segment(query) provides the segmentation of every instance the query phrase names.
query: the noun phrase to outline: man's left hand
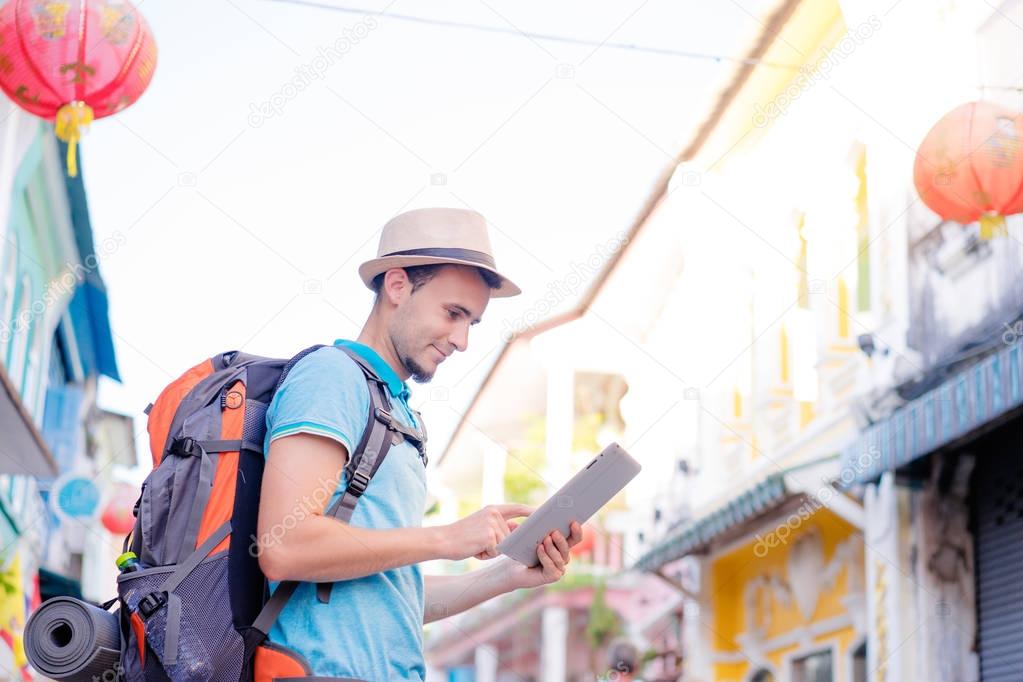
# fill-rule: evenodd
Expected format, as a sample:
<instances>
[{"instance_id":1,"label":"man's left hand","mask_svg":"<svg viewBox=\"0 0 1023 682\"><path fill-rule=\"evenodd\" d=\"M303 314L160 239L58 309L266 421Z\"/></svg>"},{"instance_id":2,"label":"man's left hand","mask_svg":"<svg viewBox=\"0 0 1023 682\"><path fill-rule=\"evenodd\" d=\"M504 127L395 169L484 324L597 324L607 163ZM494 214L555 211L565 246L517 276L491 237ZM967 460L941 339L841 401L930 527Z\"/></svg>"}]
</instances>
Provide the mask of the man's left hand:
<instances>
[{"instance_id":1,"label":"man's left hand","mask_svg":"<svg viewBox=\"0 0 1023 682\"><path fill-rule=\"evenodd\" d=\"M509 558L508 579L512 588L533 588L559 581L565 574L567 565L570 561L570 550L582 540L583 536L581 525L573 520L570 526L570 534L567 539L559 530L551 531L537 547L537 556L540 562L537 566L529 568Z\"/></svg>"}]
</instances>

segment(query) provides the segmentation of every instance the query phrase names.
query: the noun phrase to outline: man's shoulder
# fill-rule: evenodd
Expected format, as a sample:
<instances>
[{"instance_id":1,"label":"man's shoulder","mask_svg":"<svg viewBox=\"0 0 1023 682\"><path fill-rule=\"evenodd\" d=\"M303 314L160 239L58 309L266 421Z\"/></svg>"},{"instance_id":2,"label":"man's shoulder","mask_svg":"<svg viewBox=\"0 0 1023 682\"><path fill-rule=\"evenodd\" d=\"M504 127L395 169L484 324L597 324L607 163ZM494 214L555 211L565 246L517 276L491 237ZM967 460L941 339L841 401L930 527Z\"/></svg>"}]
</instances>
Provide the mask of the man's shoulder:
<instances>
[{"instance_id":1,"label":"man's shoulder","mask_svg":"<svg viewBox=\"0 0 1023 682\"><path fill-rule=\"evenodd\" d=\"M343 350L337 346L328 345L311 352L294 364L283 385L291 381L311 381L348 382L362 384L366 383L365 375L357 363Z\"/></svg>"},{"instance_id":2,"label":"man's shoulder","mask_svg":"<svg viewBox=\"0 0 1023 682\"><path fill-rule=\"evenodd\" d=\"M359 404L369 402L369 391L366 378L361 368L346 352L335 346L325 346L310 353L295 363L278 389L275 401L298 399L303 402L334 397L349 405L354 398Z\"/></svg>"},{"instance_id":3,"label":"man's shoulder","mask_svg":"<svg viewBox=\"0 0 1023 682\"><path fill-rule=\"evenodd\" d=\"M274 395L265 415L268 435L271 439L294 433L305 432L328 435L338 440L350 449L361 437L370 403L370 395L365 376L357 363L338 347L325 346L308 354L295 363Z\"/></svg>"}]
</instances>

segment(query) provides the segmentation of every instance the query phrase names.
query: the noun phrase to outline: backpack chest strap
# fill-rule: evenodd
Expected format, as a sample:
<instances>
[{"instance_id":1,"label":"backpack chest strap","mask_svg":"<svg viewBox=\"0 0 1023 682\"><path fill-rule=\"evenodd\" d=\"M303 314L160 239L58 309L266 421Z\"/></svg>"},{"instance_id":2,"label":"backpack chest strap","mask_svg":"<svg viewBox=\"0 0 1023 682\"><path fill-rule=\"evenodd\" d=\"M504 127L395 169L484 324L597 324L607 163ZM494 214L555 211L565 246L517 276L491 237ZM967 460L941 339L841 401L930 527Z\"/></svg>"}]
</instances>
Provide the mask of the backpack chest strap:
<instances>
[{"instance_id":1,"label":"backpack chest strap","mask_svg":"<svg viewBox=\"0 0 1023 682\"><path fill-rule=\"evenodd\" d=\"M420 431L412 428L406 425L396 418L390 411L379 407L374 409L373 414L375 420L381 423L391 432L410 442L417 450L424 466L428 465L428 457L425 450L426 437L425 430Z\"/></svg>"}]
</instances>

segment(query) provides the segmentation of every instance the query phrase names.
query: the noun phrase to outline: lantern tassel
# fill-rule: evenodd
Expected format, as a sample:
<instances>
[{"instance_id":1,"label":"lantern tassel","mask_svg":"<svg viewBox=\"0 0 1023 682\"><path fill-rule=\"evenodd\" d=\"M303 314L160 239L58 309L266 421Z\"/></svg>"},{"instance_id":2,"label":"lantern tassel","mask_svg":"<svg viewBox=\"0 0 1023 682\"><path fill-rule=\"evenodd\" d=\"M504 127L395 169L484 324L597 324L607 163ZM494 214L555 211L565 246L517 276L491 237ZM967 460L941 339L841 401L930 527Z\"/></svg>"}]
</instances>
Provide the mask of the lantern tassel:
<instances>
[{"instance_id":1,"label":"lantern tassel","mask_svg":"<svg viewBox=\"0 0 1023 682\"><path fill-rule=\"evenodd\" d=\"M68 175L75 178L78 174L77 159L77 144L82 135L93 120L94 116L93 109L80 100L63 106L58 110L55 120L55 132L58 138L67 143L68 147L66 163Z\"/></svg>"},{"instance_id":2,"label":"lantern tassel","mask_svg":"<svg viewBox=\"0 0 1023 682\"><path fill-rule=\"evenodd\" d=\"M987 240L1008 235L1007 225L1004 216L994 213L986 213L981 216L979 220L980 236L981 240Z\"/></svg>"},{"instance_id":3,"label":"lantern tassel","mask_svg":"<svg viewBox=\"0 0 1023 682\"><path fill-rule=\"evenodd\" d=\"M71 177L77 177L78 172L77 167L76 153L77 141L76 139L71 139L68 143L66 160L68 175Z\"/></svg>"}]
</instances>

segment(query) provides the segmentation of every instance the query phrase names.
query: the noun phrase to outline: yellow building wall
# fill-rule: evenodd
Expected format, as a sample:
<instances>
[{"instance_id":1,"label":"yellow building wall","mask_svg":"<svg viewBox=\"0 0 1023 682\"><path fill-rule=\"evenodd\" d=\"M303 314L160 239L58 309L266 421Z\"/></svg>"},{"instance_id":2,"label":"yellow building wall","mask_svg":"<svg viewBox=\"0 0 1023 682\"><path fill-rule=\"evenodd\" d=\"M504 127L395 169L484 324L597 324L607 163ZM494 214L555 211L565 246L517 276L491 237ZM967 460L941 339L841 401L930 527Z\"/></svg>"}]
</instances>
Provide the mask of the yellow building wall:
<instances>
[{"instance_id":1,"label":"yellow building wall","mask_svg":"<svg viewBox=\"0 0 1023 682\"><path fill-rule=\"evenodd\" d=\"M849 593L849 569L841 568L832 583L822 588L810 619L804 618L794 600L778 600L769 588L760 591L752 606L756 613L747 614L746 589L753 580L787 582L790 551L794 543L805 533L820 533L825 566L832 560L837 547L860 531L826 509L820 509L800 521L783 543L764 552L756 535L751 532L747 542L714 560L710 567L712 652L725 659L713 664L713 679L722 682L745 682L754 671L744 655L738 638L746 631L748 622L762 623L764 641L769 641L848 614L843 600ZM763 67L757 69L723 117L711 139L701 152L701 157L714 160L714 167L720 171L734 151L756 144L770 126L757 126L752 115L758 106L773 100L809 69L813 69L825 50L837 44L847 29L837 0L821 0L800 4L762 59L778 64L789 64L804 70ZM852 626L845 626L811 638L814 651L834 645L838 654L833 662L836 682L845 681L850 652L860 641ZM765 657L781 680L789 680L788 659L801 651L801 644L787 644L766 652ZM800 404L800 427L806 427L815 417L814 403ZM760 538L776 529L772 526L761 529ZM787 360L779 360L784 374ZM862 555L854 559L862 564Z\"/></svg>"},{"instance_id":2,"label":"yellow building wall","mask_svg":"<svg viewBox=\"0 0 1023 682\"><path fill-rule=\"evenodd\" d=\"M838 568L833 583L822 585L811 618L804 618L794 598L778 599L778 593L790 588L792 581L789 571L791 549L800 538L809 533L819 533L823 557L822 571L830 564L839 545L847 541L860 531L823 507L805 518L798 512L750 535L747 542L712 561L710 580L714 653L733 660L714 664L714 679L722 682L745 680L752 671L750 661L735 662L734 657L745 655L739 637L756 624L763 629L762 639L767 642L825 621L848 614L843 599L850 593L848 564ZM844 626L811 638L815 649L837 644L837 657L834 661L836 680L842 680L851 648L859 642L852 626ZM799 645L787 644L765 652L766 658L786 680L787 658L799 650ZM757 580L763 587L756 588L750 606L746 604L747 588ZM764 543L772 532L779 543L771 549ZM862 563L862 552L857 552L851 560ZM790 532L777 532L781 527L790 528Z\"/></svg>"}]
</instances>

